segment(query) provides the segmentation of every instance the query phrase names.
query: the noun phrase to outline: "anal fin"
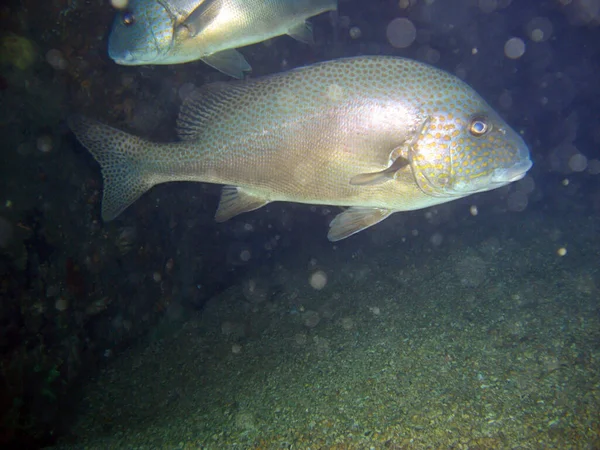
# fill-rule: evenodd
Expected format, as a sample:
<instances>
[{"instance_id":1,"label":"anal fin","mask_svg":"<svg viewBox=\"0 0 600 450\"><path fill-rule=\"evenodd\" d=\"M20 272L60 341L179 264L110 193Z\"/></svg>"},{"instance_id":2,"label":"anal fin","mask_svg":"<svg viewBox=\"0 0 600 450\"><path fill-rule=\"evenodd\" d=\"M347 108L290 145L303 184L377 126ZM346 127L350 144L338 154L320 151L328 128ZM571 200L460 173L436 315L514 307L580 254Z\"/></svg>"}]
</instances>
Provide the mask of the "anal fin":
<instances>
[{"instance_id":1,"label":"anal fin","mask_svg":"<svg viewBox=\"0 0 600 450\"><path fill-rule=\"evenodd\" d=\"M328 239L333 242L341 240L361 231L378 223L391 215L393 211L381 208L352 207L347 210L337 215L330 224L330 229L328 233Z\"/></svg>"},{"instance_id":2,"label":"anal fin","mask_svg":"<svg viewBox=\"0 0 600 450\"><path fill-rule=\"evenodd\" d=\"M221 196L220 202L214 219L218 222L224 222L235 216L245 212L253 211L269 203L269 201L261 197L251 194L236 186L224 186Z\"/></svg>"}]
</instances>

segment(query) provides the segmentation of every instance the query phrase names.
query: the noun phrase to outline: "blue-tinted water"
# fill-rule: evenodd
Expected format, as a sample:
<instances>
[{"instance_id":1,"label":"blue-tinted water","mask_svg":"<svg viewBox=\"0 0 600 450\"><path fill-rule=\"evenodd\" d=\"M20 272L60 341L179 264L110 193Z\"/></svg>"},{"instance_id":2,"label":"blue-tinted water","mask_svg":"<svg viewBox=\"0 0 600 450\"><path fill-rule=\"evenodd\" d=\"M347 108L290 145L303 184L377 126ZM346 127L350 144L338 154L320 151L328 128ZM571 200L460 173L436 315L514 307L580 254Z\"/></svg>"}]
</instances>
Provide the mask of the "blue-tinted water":
<instances>
[{"instance_id":1,"label":"blue-tinted water","mask_svg":"<svg viewBox=\"0 0 600 450\"><path fill-rule=\"evenodd\" d=\"M310 47L285 36L241 49L256 77L339 57L378 54L411 57L449 71L470 84L529 144L534 165L525 178L506 187L423 210L401 213L334 245L326 239L328 225L340 208L276 202L221 224L213 222L221 187L196 183L170 183L153 188L112 223L100 220L102 182L99 166L68 130L65 120L74 111L156 141L175 140L175 120L182 98L194 87L230 79L201 62L175 66L118 66L106 56L107 39L114 12L107 2L59 1L10 2L0 7L2 50L0 54L0 121L2 141L0 172L0 447L5 448L359 448L598 448L600 444L600 319L599 226L600 196L600 3L596 1L425 0L395 1L340 1L338 13L313 17L316 44Z\"/></svg>"}]
</instances>

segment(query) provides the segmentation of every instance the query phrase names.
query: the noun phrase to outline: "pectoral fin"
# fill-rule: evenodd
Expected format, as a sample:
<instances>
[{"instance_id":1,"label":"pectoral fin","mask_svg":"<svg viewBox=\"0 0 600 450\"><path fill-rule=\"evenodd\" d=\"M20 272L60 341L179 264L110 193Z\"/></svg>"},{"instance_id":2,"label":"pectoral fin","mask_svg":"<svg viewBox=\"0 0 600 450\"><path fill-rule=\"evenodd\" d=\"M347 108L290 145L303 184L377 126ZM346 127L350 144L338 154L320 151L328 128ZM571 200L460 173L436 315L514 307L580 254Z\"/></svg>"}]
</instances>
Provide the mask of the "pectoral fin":
<instances>
[{"instance_id":1,"label":"pectoral fin","mask_svg":"<svg viewBox=\"0 0 600 450\"><path fill-rule=\"evenodd\" d=\"M313 35L312 26L309 22L303 22L293 27L288 30L287 34L293 38L301 42L308 44L314 44L314 39Z\"/></svg>"},{"instance_id":2,"label":"pectoral fin","mask_svg":"<svg viewBox=\"0 0 600 450\"><path fill-rule=\"evenodd\" d=\"M409 164L409 162L406 158L398 157L394 161L390 167L379 172L359 174L351 178L350 183L352 185L362 186L367 185L374 185L382 183L392 179L397 171Z\"/></svg>"},{"instance_id":3,"label":"pectoral fin","mask_svg":"<svg viewBox=\"0 0 600 450\"><path fill-rule=\"evenodd\" d=\"M229 49L206 56L201 58L205 63L218 70L226 74L235 78L242 79L244 76L244 72L248 72L251 71L251 67L242 54L233 49Z\"/></svg>"},{"instance_id":4,"label":"pectoral fin","mask_svg":"<svg viewBox=\"0 0 600 450\"><path fill-rule=\"evenodd\" d=\"M386 209L378 208L352 207L341 213L334 218L330 224L330 229L328 235L328 239L333 242L341 240L367 228L374 225L390 216L394 212Z\"/></svg>"},{"instance_id":5,"label":"pectoral fin","mask_svg":"<svg viewBox=\"0 0 600 450\"><path fill-rule=\"evenodd\" d=\"M188 28L191 37L194 37L211 24L218 14L223 6L224 0L203 0L197 8L196 7L180 25Z\"/></svg>"},{"instance_id":6,"label":"pectoral fin","mask_svg":"<svg viewBox=\"0 0 600 450\"><path fill-rule=\"evenodd\" d=\"M214 219L218 222L223 222L239 214L255 210L265 205L269 202L263 198L256 196L245 191L241 188L234 186L225 186L223 189L219 205Z\"/></svg>"}]
</instances>

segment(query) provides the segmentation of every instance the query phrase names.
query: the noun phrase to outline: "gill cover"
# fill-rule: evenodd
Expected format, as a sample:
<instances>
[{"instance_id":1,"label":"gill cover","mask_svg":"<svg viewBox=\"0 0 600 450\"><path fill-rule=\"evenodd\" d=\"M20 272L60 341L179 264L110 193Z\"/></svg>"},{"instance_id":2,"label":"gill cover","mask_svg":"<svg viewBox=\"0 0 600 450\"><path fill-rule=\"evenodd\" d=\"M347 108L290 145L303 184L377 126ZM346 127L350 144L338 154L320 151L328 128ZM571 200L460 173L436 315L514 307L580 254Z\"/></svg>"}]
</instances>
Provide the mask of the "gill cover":
<instances>
[{"instance_id":1,"label":"gill cover","mask_svg":"<svg viewBox=\"0 0 600 450\"><path fill-rule=\"evenodd\" d=\"M439 120L435 117L428 117L423 124L419 134L414 141L412 146L408 147L410 164L416 181L422 191L430 196L441 197L448 195L444 193L446 187L450 182L452 174L451 171L452 160L451 155L451 146L444 142L439 142L444 136L440 133L435 133L439 125Z\"/></svg>"}]
</instances>

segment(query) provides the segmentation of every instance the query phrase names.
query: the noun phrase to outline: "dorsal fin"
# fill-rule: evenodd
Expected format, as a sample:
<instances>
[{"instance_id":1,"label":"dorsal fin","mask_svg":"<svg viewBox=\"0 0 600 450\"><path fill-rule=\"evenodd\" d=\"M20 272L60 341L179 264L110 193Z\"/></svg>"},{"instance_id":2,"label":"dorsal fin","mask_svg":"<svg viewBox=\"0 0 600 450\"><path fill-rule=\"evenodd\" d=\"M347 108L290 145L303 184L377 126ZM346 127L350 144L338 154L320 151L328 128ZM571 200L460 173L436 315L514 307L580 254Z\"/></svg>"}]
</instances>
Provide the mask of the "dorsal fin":
<instances>
[{"instance_id":1,"label":"dorsal fin","mask_svg":"<svg viewBox=\"0 0 600 450\"><path fill-rule=\"evenodd\" d=\"M203 130L212 125L217 121L221 121L229 114L233 111L229 105L243 95L246 89L246 84L235 82L217 82L204 85L190 93L183 103L178 117L176 130L179 137L183 140L192 140L197 138L201 134Z\"/></svg>"}]
</instances>

